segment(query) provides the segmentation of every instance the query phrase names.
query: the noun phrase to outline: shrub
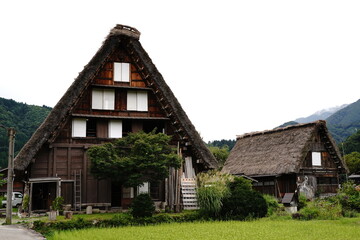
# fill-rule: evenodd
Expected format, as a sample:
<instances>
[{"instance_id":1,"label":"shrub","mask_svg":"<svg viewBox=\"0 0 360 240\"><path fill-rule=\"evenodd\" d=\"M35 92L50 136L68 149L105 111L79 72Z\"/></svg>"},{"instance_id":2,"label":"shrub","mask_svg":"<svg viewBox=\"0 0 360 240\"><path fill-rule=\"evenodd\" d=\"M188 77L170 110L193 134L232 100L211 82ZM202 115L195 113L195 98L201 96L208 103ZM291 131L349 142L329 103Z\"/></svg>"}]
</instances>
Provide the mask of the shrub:
<instances>
[{"instance_id":1,"label":"shrub","mask_svg":"<svg viewBox=\"0 0 360 240\"><path fill-rule=\"evenodd\" d=\"M52 203L52 209L56 211L59 211L63 210L64 198L60 196L61 197L56 197Z\"/></svg>"},{"instance_id":2,"label":"shrub","mask_svg":"<svg viewBox=\"0 0 360 240\"><path fill-rule=\"evenodd\" d=\"M272 215L280 209L280 204L279 204L277 199L273 196L272 195L264 194L263 197L265 199L267 206L267 216L271 216Z\"/></svg>"},{"instance_id":3,"label":"shrub","mask_svg":"<svg viewBox=\"0 0 360 240\"><path fill-rule=\"evenodd\" d=\"M311 202L308 202L306 207L302 208L298 213L292 215L293 219L308 220L315 219L330 220L337 219L342 216L342 210L341 206L336 198L332 197L324 199L317 199Z\"/></svg>"},{"instance_id":4,"label":"shrub","mask_svg":"<svg viewBox=\"0 0 360 240\"><path fill-rule=\"evenodd\" d=\"M348 181L348 182L343 183L341 189L339 190L338 199L340 203L344 210L354 210L358 212L360 212L360 190L352 181Z\"/></svg>"},{"instance_id":5,"label":"shrub","mask_svg":"<svg viewBox=\"0 0 360 240\"><path fill-rule=\"evenodd\" d=\"M29 208L29 206L30 198L28 194L24 194L24 197L22 202L22 206L23 210L27 212Z\"/></svg>"},{"instance_id":6,"label":"shrub","mask_svg":"<svg viewBox=\"0 0 360 240\"><path fill-rule=\"evenodd\" d=\"M257 218L266 216L267 212L267 204L263 196L259 192L255 191L251 188L251 182L243 178L236 178L229 185L231 195L223 199L223 206L221 211L221 215L224 219L228 219L243 220L249 218Z\"/></svg>"},{"instance_id":7,"label":"shrub","mask_svg":"<svg viewBox=\"0 0 360 240\"><path fill-rule=\"evenodd\" d=\"M221 173L218 171L210 171L206 173L200 173L197 177L198 181L197 196L197 200L199 204L201 213L206 216L211 218L212 217L217 217L219 214L222 207L222 202L223 198L227 196L230 192L228 187L228 183L234 178L230 175Z\"/></svg>"},{"instance_id":8,"label":"shrub","mask_svg":"<svg viewBox=\"0 0 360 240\"><path fill-rule=\"evenodd\" d=\"M155 206L149 194L139 194L139 195L135 197L131 205L131 213L134 218L149 217L151 217L153 214L155 210Z\"/></svg>"},{"instance_id":9,"label":"shrub","mask_svg":"<svg viewBox=\"0 0 360 240\"><path fill-rule=\"evenodd\" d=\"M305 207L306 207L308 199L307 201L307 199L305 195L304 194L300 194L298 198L298 202L297 207L298 211Z\"/></svg>"}]
</instances>

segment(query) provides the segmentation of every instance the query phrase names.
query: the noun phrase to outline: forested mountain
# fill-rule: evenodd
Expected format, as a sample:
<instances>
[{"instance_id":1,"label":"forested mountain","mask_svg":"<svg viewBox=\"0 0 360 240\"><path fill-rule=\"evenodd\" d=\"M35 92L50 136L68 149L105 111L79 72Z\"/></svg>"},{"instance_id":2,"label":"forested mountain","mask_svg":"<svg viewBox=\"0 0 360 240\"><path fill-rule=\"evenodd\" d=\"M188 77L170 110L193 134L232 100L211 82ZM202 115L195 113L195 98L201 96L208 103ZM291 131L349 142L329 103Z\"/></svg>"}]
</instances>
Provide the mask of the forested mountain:
<instances>
[{"instance_id":1,"label":"forested mountain","mask_svg":"<svg viewBox=\"0 0 360 240\"><path fill-rule=\"evenodd\" d=\"M327 126L331 134L337 143L343 142L350 136L357 132L360 128L360 99L352 104L345 104L341 106L319 111L316 113L304 118L299 118L294 121L290 121L283 124L278 127L284 127L290 125L294 125L300 123L305 123L314 121L319 120L327 120ZM340 109L329 116L328 116L334 109Z\"/></svg>"},{"instance_id":2,"label":"forested mountain","mask_svg":"<svg viewBox=\"0 0 360 240\"><path fill-rule=\"evenodd\" d=\"M357 132L360 128L360 98L359 100L338 111L326 119L328 127L332 135L338 143L344 141L348 137Z\"/></svg>"},{"instance_id":3,"label":"forested mountain","mask_svg":"<svg viewBox=\"0 0 360 240\"><path fill-rule=\"evenodd\" d=\"M15 155L22 147L28 140L37 128L43 121L51 110L51 108L46 106L40 106L30 105L23 103L19 103L13 100L5 99L0 97L0 124L7 128L14 127L16 132L15 141ZM8 149L8 139L7 132L4 128L0 128L0 168L4 168L7 167Z\"/></svg>"}]
</instances>

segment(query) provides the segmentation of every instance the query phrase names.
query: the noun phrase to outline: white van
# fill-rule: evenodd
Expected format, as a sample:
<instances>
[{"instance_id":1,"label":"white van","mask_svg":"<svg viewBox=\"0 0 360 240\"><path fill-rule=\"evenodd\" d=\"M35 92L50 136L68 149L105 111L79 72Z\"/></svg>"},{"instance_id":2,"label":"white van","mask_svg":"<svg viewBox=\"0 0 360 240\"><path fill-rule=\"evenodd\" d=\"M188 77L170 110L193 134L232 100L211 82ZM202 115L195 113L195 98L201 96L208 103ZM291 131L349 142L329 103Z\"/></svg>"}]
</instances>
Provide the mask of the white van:
<instances>
[{"instance_id":1,"label":"white van","mask_svg":"<svg viewBox=\"0 0 360 240\"><path fill-rule=\"evenodd\" d=\"M23 194L19 192L13 192L12 195L12 205L13 207L17 207L21 206L23 198ZM2 203L2 207L6 207L7 201L8 200L3 200ZM5 196L6 198L6 195Z\"/></svg>"}]
</instances>

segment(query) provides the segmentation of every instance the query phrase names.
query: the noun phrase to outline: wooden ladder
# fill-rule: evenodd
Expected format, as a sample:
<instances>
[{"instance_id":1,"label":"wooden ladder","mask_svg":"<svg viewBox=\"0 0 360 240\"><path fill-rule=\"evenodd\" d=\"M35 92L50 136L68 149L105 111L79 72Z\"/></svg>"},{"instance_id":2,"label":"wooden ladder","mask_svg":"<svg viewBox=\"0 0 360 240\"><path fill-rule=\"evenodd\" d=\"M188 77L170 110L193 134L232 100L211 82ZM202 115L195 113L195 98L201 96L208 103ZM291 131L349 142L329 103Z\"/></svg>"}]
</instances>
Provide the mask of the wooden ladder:
<instances>
[{"instance_id":1,"label":"wooden ladder","mask_svg":"<svg viewBox=\"0 0 360 240\"><path fill-rule=\"evenodd\" d=\"M196 179L194 178L181 178L181 191L183 207L184 210L190 210L197 209L199 208L197 203L196 188Z\"/></svg>"},{"instance_id":2,"label":"wooden ladder","mask_svg":"<svg viewBox=\"0 0 360 240\"><path fill-rule=\"evenodd\" d=\"M81 170L74 170L74 211L81 211Z\"/></svg>"}]
</instances>

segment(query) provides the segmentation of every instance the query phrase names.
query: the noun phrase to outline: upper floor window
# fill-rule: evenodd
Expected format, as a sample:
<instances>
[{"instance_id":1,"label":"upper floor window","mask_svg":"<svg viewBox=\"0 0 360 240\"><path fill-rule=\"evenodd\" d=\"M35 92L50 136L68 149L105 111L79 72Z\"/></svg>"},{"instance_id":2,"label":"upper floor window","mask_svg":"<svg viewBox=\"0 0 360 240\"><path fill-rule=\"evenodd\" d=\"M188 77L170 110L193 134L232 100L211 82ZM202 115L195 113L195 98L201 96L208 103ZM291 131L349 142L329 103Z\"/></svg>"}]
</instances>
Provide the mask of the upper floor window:
<instances>
[{"instance_id":1,"label":"upper floor window","mask_svg":"<svg viewBox=\"0 0 360 240\"><path fill-rule=\"evenodd\" d=\"M147 92L143 91L128 91L127 94L127 110L140 111L148 111L148 96Z\"/></svg>"},{"instance_id":2,"label":"upper floor window","mask_svg":"<svg viewBox=\"0 0 360 240\"><path fill-rule=\"evenodd\" d=\"M96 129L96 121L95 119L75 118L72 122L72 137L96 137L97 132Z\"/></svg>"},{"instance_id":3,"label":"upper floor window","mask_svg":"<svg viewBox=\"0 0 360 240\"><path fill-rule=\"evenodd\" d=\"M114 78L114 81L123 82L129 82L130 80L130 63L126 63L114 62L114 70L113 74Z\"/></svg>"},{"instance_id":4,"label":"upper floor window","mask_svg":"<svg viewBox=\"0 0 360 240\"><path fill-rule=\"evenodd\" d=\"M120 120L110 120L108 126L108 137L111 138L122 138L122 130L123 132L122 121Z\"/></svg>"},{"instance_id":5,"label":"upper floor window","mask_svg":"<svg viewBox=\"0 0 360 240\"><path fill-rule=\"evenodd\" d=\"M86 137L86 119L84 118L74 118L72 122L72 137Z\"/></svg>"},{"instance_id":6,"label":"upper floor window","mask_svg":"<svg viewBox=\"0 0 360 240\"><path fill-rule=\"evenodd\" d=\"M92 109L93 109L114 110L115 102L115 90L113 89L93 89L92 94Z\"/></svg>"},{"instance_id":7,"label":"upper floor window","mask_svg":"<svg viewBox=\"0 0 360 240\"><path fill-rule=\"evenodd\" d=\"M312 152L312 165L315 166L321 166L321 152Z\"/></svg>"}]
</instances>

